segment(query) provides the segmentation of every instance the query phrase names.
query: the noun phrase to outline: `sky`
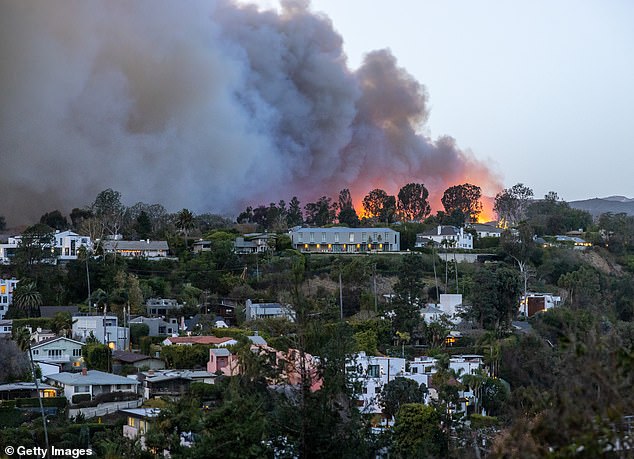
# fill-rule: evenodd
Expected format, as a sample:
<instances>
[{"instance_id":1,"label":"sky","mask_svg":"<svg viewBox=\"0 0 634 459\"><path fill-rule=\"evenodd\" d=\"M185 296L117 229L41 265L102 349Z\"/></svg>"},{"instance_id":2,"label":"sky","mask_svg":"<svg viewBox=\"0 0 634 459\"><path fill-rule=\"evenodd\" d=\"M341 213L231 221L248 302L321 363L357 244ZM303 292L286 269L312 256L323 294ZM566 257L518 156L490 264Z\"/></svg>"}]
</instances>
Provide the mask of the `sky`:
<instances>
[{"instance_id":1,"label":"sky","mask_svg":"<svg viewBox=\"0 0 634 459\"><path fill-rule=\"evenodd\" d=\"M634 1L543 0L520 1L424 0L312 0L312 9L330 17L336 30L342 35L350 66L355 69L369 50L389 48L402 66L427 87L430 103L430 116L424 129L429 136L452 135L462 149L471 150L477 157L490 163L502 177L505 187L521 182L531 186L538 198L551 190L567 201L614 195L634 196L634 127L632 112L634 105Z\"/></svg>"},{"instance_id":2,"label":"sky","mask_svg":"<svg viewBox=\"0 0 634 459\"><path fill-rule=\"evenodd\" d=\"M524 182L540 197L553 190L567 201L614 195L634 196L634 181L630 180L634 139L630 113L634 103L634 1L539 0L531 2L439 0L191 0L184 4L170 0L17 1L0 0L0 212L11 224L27 222L57 208L67 215L72 208L90 205L100 191L111 188L120 192L125 205L161 203L170 213L186 207L196 213L211 212L234 216L246 208L298 197L302 203L312 202L325 194L336 200L340 190L349 189L357 208L367 192L378 187L393 195L406 183L425 183L433 210L439 210L443 191L462 182L479 185L489 200L503 188Z\"/></svg>"}]
</instances>

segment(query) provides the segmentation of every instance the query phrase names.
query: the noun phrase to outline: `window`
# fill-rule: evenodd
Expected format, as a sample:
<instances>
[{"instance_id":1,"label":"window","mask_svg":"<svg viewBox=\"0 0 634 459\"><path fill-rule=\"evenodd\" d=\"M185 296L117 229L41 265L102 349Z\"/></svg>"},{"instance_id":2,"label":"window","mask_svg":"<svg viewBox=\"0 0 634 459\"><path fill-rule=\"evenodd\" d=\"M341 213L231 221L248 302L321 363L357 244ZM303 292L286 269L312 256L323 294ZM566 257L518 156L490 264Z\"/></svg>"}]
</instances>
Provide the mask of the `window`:
<instances>
[{"instance_id":1,"label":"window","mask_svg":"<svg viewBox=\"0 0 634 459\"><path fill-rule=\"evenodd\" d=\"M375 394L379 394L381 392L381 388L380 386L376 386L375 389Z\"/></svg>"},{"instance_id":2,"label":"window","mask_svg":"<svg viewBox=\"0 0 634 459\"><path fill-rule=\"evenodd\" d=\"M298 235L298 242L302 242L303 240L303 234L302 232L298 232L297 237Z\"/></svg>"},{"instance_id":3,"label":"window","mask_svg":"<svg viewBox=\"0 0 634 459\"><path fill-rule=\"evenodd\" d=\"M362 232L362 235L361 242L366 242L366 236L367 236L365 232Z\"/></svg>"},{"instance_id":4,"label":"window","mask_svg":"<svg viewBox=\"0 0 634 459\"><path fill-rule=\"evenodd\" d=\"M349 241L350 243L354 243L354 233L350 232L349 235Z\"/></svg>"},{"instance_id":5,"label":"window","mask_svg":"<svg viewBox=\"0 0 634 459\"><path fill-rule=\"evenodd\" d=\"M32 353L36 355L40 354L39 353L39 350L32 350Z\"/></svg>"},{"instance_id":6,"label":"window","mask_svg":"<svg viewBox=\"0 0 634 459\"><path fill-rule=\"evenodd\" d=\"M62 350L60 349L49 349L48 352L48 356L51 357L58 357L62 355Z\"/></svg>"},{"instance_id":7,"label":"window","mask_svg":"<svg viewBox=\"0 0 634 459\"><path fill-rule=\"evenodd\" d=\"M326 237L326 233L324 232L322 232L322 236L321 240L322 244L324 241L325 243L327 239Z\"/></svg>"},{"instance_id":8,"label":"window","mask_svg":"<svg viewBox=\"0 0 634 459\"><path fill-rule=\"evenodd\" d=\"M90 386L75 386L74 389L74 393L83 393L90 392Z\"/></svg>"},{"instance_id":9,"label":"window","mask_svg":"<svg viewBox=\"0 0 634 459\"><path fill-rule=\"evenodd\" d=\"M418 372L418 367L412 367L412 372L413 374L417 374Z\"/></svg>"},{"instance_id":10,"label":"window","mask_svg":"<svg viewBox=\"0 0 634 459\"><path fill-rule=\"evenodd\" d=\"M310 242L313 243L315 242L315 234L316 233L312 232L310 234Z\"/></svg>"},{"instance_id":11,"label":"window","mask_svg":"<svg viewBox=\"0 0 634 459\"><path fill-rule=\"evenodd\" d=\"M380 377L380 365L369 365L368 368L367 373L369 377L373 377L377 378Z\"/></svg>"},{"instance_id":12,"label":"window","mask_svg":"<svg viewBox=\"0 0 634 459\"><path fill-rule=\"evenodd\" d=\"M365 385L362 389L362 393L365 394L367 394L368 391L366 386Z\"/></svg>"},{"instance_id":13,"label":"window","mask_svg":"<svg viewBox=\"0 0 634 459\"><path fill-rule=\"evenodd\" d=\"M337 243L339 242L339 233L337 232L335 233L334 234L334 242Z\"/></svg>"},{"instance_id":14,"label":"window","mask_svg":"<svg viewBox=\"0 0 634 459\"><path fill-rule=\"evenodd\" d=\"M81 355L81 350L80 348L78 349L73 349L73 356L76 357L80 357Z\"/></svg>"}]
</instances>

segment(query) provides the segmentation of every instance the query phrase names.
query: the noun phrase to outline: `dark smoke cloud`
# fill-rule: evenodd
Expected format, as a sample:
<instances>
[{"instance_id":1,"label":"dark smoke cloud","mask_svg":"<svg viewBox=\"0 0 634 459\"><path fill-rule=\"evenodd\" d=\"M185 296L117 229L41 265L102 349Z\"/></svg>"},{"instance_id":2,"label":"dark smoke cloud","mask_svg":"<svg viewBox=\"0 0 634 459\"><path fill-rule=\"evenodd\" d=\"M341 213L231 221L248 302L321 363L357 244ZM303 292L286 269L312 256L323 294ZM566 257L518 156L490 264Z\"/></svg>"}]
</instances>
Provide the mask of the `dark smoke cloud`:
<instances>
[{"instance_id":1,"label":"dark smoke cloud","mask_svg":"<svg viewBox=\"0 0 634 459\"><path fill-rule=\"evenodd\" d=\"M70 208L89 204L105 187L121 191L126 202L160 202L173 211L186 206L194 210L235 213L248 202L263 203L297 195L306 200L325 194L335 195L342 187L352 188L359 197L379 185L394 193L407 181L418 180L437 192L470 176L477 183L497 183L486 167L469 154L459 150L450 137L433 141L418 133L428 117L426 90L400 67L388 50L370 52L357 72L348 69L341 40L328 18L311 12L307 2L285 1L281 13L237 5L227 0L178 2L150 0L36 1L0 0L0 150L2 169L0 214L6 215L11 223L25 222L55 208L68 212Z\"/></svg>"}]
</instances>

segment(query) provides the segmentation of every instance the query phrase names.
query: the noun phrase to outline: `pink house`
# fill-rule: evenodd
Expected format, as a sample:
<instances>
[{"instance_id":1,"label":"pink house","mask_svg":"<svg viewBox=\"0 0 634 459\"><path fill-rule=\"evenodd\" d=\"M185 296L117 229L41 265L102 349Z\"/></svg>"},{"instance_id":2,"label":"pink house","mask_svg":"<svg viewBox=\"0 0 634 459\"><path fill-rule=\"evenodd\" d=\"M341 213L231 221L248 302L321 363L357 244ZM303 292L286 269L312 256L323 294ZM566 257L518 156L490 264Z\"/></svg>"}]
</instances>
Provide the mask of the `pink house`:
<instances>
[{"instance_id":1,"label":"pink house","mask_svg":"<svg viewBox=\"0 0 634 459\"><path fill-rule=\"evenodd\" d=\"M207 372L215 374L220 371L223 375L230 376L239 374L239 368L237 355L233 354L226 348L222 348L218 349L210 349L209 360L207 364Z\"/></svg>"},{"instance_id":2,"label":"pink house","mask_svg":"<svg viewBox=\"0 0 634 459\"><path fill-rule=\"evenodd\" d=\"M277 376L267 379L270 385L288 384L294 386L301 385L303 370L310 384L310 390L314 392L322 388L323 381L319 373L317 359L308 353L302 354L298 349L290 349L286 352L279 351L265 344L263 345L251 345L251 351L267 359L271 365L279 370ZM220 371L223 375L232 376L241 372L238 356L225 349L210 349L210 356L207 365L207 372L214 373Z\"/></svg>"}]
</instances>

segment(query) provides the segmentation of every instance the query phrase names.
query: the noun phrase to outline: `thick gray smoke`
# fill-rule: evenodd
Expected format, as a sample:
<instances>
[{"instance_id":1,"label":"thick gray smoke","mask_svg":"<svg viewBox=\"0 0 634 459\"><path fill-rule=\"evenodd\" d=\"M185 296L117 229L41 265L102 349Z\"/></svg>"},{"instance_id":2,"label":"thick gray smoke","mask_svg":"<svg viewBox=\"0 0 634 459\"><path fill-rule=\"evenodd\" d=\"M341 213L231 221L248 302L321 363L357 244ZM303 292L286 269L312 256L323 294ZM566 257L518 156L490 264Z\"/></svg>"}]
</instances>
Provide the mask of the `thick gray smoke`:
<instances>
[{"instance_id":1,"label":"thick gray smoke","mask_svg":"<svg viewBox=\"0 0 634 459\"><path fill-rule=\"evenodd\" d=\"M402 69L388 50L370 52L359 70L348 69L341 40L328 18L311 12L307 2L287 1L281 13L240 6L228 0L168 1L146 0L60 1L0 0L0 154L2 170L0 215L5 214L10 223L30 221L55 208L65 211L91 203L100 191L109 187L122 192L125 202L160 202L173 211L187 206L191 210L236 213L247 203L268 203L296 195L305 200L351 187L357 201L372 188L382 187L393 193L402 185L415 179L437 193L467 178L483 186L496 181L484 166L470 155L457 149L450 137L433 141L418 134L427 116L425 89Z\"/></svg>"}]
</instances>

